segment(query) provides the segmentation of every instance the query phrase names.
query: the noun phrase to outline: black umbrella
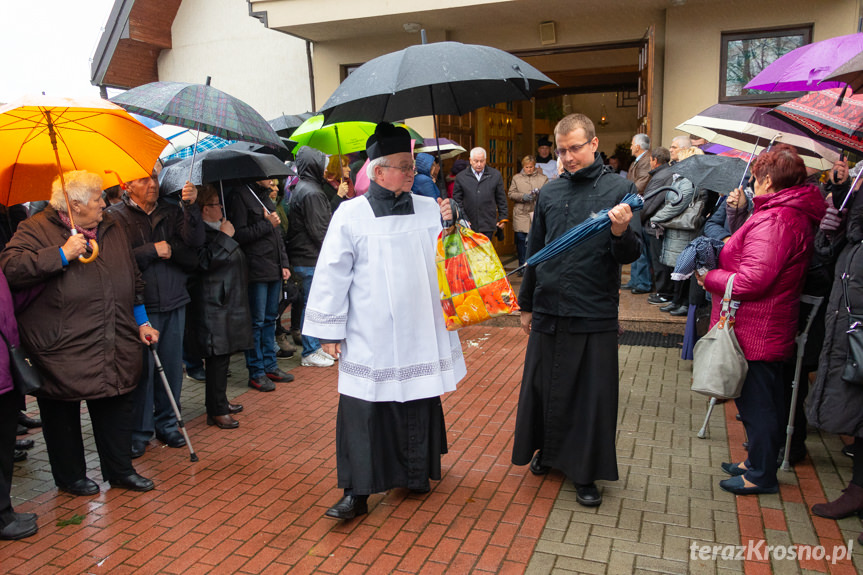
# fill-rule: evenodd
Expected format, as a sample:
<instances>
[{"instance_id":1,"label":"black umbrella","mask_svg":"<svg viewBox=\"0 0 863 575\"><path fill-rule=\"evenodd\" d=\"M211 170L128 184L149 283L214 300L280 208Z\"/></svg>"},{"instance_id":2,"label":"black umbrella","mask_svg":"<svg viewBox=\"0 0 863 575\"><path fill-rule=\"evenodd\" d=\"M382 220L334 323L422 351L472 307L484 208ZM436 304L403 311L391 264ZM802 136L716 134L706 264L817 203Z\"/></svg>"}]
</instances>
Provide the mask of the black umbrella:
<instances>
[{"instance_id":1,"label":"black umbrella","mask_svg":"<svg viewBox=\"0 0 863 575\"><path fill-rule=\"evenodd\" d=\"M285 164L274 155L224 148L215 150L208 150L197 155L193 165L192 158L186 158L163 168L159 175L160 195L167 195L180 191L187 180L196 185L223 180L235 180L239 179L260 180L276 177L284 177L291 173ZM191 169L191 179L188 177Z\"/></svg>"},{"instance_id":2,"label":"black umbrella","mask_svg":"<svg viewBox=\"0 0 863 575\"><path fill-rule=\"evenodd\" d=\"M319 111L325 116L326 124L358 120L374 122L402 120L406 118L442 114L462 115L474 109L506 101L530 99L541 87L555 83L531 65L504 51L492 47L451 42L439 42L411 46L403 50L378 57L360 66L345 79Z\"/></svg>"},{"instance_id":3,"label":"black umbrella","mask_svg":"<svg viewBox=\"0 0 863 575\"><path fill-rule=\"evenodd\" d=\"M271 147L248 142L239 141L221 148L225 150L234 150L246 152L253 152L272 155L282 161L293 159L293 154L289 151L296 145L293 141L282 138L282 140L288 148L283 148L275 149Z\"/></svg>"},{"instance_id":4,"label":"black umbrella","mask_svg":"<svg viewBox=\"0 0 863 575\"><path fill-rule=\"evenodd\" d=\"M722 195L727 195L740 185L741 178L747 169L747 163L738 158L715 155L693 155L671 166L671 171L691 181L695 187L712 191Z\"/></svg>"},{"instance_id":5,"label":"black umbrella","mask_svg":"<svg viewBox=\"0 0 863 575\"><path fill-rule=\"evenodd\" d=\"M287 115L283 114L278 117L268 121L271 127L282 137L289 137L292 132L315 114L311 112L305 112L305 113L293 115Z\"/></svg>"}]
</instances>

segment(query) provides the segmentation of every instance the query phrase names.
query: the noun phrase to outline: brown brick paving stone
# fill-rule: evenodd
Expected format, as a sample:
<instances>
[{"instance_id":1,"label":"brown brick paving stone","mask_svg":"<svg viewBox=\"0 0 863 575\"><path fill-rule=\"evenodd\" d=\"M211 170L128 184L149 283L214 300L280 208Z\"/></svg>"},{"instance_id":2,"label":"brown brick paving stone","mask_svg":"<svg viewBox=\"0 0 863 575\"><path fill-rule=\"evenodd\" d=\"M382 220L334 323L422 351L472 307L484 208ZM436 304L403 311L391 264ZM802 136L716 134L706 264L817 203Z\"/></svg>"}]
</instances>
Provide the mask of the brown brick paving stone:
<instances>
[{"instance_id":1,"label":"brown brick paving stone","mask_svg":"<svg viewBox=\"0 0 863 575\"><path fill-rule=\"evenodd\" d=\"M557 471L538 478L509 462L526 338L518 328L477 326L461 331L469 377L444 400L450 452L442 458L443 478L424 496L397 489L370 497L370 514L341 524L321 515L339 497L335 476L334 428L337 399L337 368L299 368L299 358L279 361L298 378L268 394L247 389L242 355L233 357L229 397L245 405L238 430L219 430L203 423L203 384L185 379L182 406L200 462L190 463L187 450L170 449L153 440L135 467L158 484L154 491L142 494L107 488L91 499L60 494L54 488L40 432L30 433L37 443L28 461L16 465L12 497L18 510L39 512L40 534L24 541L0 543L0 574L288 573L482 573L712 574L859 574L863 552L855 542L862 525L855 516L838 522L810 516L810 505L837 497L850 478L850 460L840 454L841 440L811 432L807 445L811 456L791 473L780 472L781 491L776 495L737 497L718 489L719 462L744 458L742 425L734 419L733 401L714 411L708 439L695 438L706 411L706 400L689 392L691 362L679 360L679 348L620 347L620 393L618 447L620 482L600 482L605 502L597 509L577 505L574 488ZM772 545L840 545L855 540L854 560L834 563L822 559L780 560L691 559L689 544L722 545L764 541ZM87 416L83 417L91 478L101 480ZM639 309L638 297L622 294L622 308ZM84 515L82 525L56 526L57 520Z\"/></svg>"}]
</instances>

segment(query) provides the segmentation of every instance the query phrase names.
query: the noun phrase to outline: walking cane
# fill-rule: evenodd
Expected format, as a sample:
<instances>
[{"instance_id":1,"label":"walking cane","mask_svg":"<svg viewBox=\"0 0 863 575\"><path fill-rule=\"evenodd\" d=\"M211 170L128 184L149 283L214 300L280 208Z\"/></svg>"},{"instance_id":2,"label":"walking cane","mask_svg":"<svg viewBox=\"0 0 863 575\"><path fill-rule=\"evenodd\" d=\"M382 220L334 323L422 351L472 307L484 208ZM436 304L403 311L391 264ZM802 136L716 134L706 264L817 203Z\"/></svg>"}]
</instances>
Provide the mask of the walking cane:
<instances>
[{"instance_id":1,"label":"walking cane","mask_svg":"<svg viewBox=\"0 0 863 575\"><path fill-rule=\"evenodd\" d=\"M780 468L784 471L792 471L789 461L791 441L794 430L794 421L796 413L796 404L799 391L800 379L805 348L808 337L808 332L823 301L824 297L817 297L804 294L799 297L801 302L812 306L804 329L795 339L797 350L797 358L794 379L792 383L792 395L788 423L786 429L786 437L784 455Z\"/></svg>"},{"instance_id":2,"label":"walking cane","mask_svg":"<svg viewBox=\"0 0 863 575\"><path fill-rule=\"evenodd\" d=\"M707 437L708 431L709 421L713 410L717 403L717 399L713 396L710 400L707 413L703 424L696 437L703 439Z\"/></svg>"},{"instance_id":3,"label":"walking cane","mask_svg":"<svg viewBox=\"0 0 863 575\"><path fill-rule=\"evenodd\" d=\"M190 461L197 462L199 459L193 448L178 406L175 400L171 389L159 357L155 349L156 343L152 341L152 337L148 334L146 338L149 343L150 350L154 359L157 371L165 387L166 392L174 412L178 421L178 426L184 437L190 452Z\"/></svg>"}]
</instances>

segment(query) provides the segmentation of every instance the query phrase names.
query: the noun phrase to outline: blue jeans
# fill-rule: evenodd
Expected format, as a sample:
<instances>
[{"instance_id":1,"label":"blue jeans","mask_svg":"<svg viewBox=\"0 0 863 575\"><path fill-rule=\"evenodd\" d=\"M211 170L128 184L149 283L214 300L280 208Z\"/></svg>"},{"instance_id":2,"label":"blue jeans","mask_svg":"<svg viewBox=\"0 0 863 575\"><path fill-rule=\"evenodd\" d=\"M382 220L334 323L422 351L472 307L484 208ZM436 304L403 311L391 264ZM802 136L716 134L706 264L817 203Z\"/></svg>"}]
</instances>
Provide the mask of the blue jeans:
<instances>
[{"instance_id":1,"label":"blue jeans","mask_svg":"<svg viewBox=\"0 0 863 575\"><path fill-rule=\"evenodd\" d=\"M250 378L255 379L278 369L276 354L274 348L275 330L281 286L281 280L271 282L250 282L248 289L254 344L253 348L245 352L246 363Z\"/></svg>"},{"instance_id":2,"label":"blue jeans","mask_svg":"<svg viewBox=\"0 0 863 575\"><path fill-rule=\"evenodd\" d=\"M132 441L149 441L155 433L163 436L169 433L178 431L177 419L160 376L156 371L154 359L149 347L141 346L144 359L141 377L137 386L131 393L133 408ZM153 327L160 332L156 349L174 399L179 407L183 376L183 342L185 323L185 306L168 312L148 311L148 318Z\"/></svg>"},{"instance_id":3,"label":"blue jeans","mask_svg":"<svg viewBox=\"0 0 863 575\"><path fill-rule=\"evenodd\" d=\"M525 261L526 251L526 243L528 234L524 232L515 232L515 241L519 266L523 265Z\"/></svg>"},{"instance_id":4,"label":"blue jeans","mask_svg":"<svg viewBox=\"0 0 863 575\"><path fill-rule=\"evenodd\" d=\"M650 261L645 249L636 261L631 264L629 285L633 288L645 291L649 291L651 287Z\"/></svg>"},{"instance_id":5,"label":"blue jeans","mask_svg":"<svg viewBox=\"0 0 863 575\"><path fill-rule=\"evenodd\" d=\"M303 309L300 326L302 326L305 315L305 308L307 304L314 274L315 268L310 266L293 266L294 273L298 274L302 283L303 297ZM302 335L302 356L306 357L322 347L318 339L310 336Z\"/></svg>"}]
</instances>

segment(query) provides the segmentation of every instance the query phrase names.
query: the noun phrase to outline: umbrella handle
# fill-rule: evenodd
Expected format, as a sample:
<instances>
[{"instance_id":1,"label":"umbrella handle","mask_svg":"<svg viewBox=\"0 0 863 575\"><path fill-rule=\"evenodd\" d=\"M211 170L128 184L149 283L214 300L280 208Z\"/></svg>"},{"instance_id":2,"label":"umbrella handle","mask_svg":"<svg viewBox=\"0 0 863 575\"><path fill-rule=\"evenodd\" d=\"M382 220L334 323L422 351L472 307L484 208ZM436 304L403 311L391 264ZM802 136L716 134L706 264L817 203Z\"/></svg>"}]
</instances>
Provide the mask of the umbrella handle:
<instances>
[{"instance_id":1,"label":"umbrella handle","mask_svg":"<svg viewBox=\"0 0 863 575\"><path fill-rule=\"evenodd\" d=\"M88 240L87 243L91 247L92 251L91 255L86 257L82 255L78 256L78 260L83 263L90 263L94 261L98 256L99 252L99 246L95 240ZM72 229L71 232L72 235L76 235L78 233L76 229Z\"/></svg>"}]
</instances>

